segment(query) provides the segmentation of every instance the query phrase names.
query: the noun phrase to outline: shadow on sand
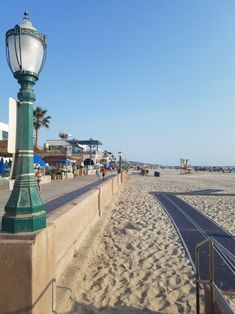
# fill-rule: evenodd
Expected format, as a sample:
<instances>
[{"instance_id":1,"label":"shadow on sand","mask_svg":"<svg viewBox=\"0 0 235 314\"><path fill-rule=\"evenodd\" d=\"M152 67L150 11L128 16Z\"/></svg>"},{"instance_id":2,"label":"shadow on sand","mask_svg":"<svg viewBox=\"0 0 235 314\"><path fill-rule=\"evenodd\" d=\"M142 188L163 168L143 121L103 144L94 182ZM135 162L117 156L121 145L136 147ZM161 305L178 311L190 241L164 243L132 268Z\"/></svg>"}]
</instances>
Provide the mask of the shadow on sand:
<instances>
[{"instance_id":1,"label":"shadow on sand","mask_svg":"<svg viewBox=\"0 0 235 314\"><path fill-rule=\"evenodd\" d=\"M187 194L192 195L204 195L213 194L219 192L223 192L223 190L219 189L213 189L207 188L209 189L204 189L188 192L184 193L187 195Z\"/></svg>"},{"instance_id":2,"label":"shadow on sand","mask_svg":"<svg viewBox=\"0 0 235 314\"><path fill-rule=\"evenodd\" d=\"M75 301L73 308L68 312L62 313L65 314L160 314L164 312L161 312L151 311L147 309L137 309L137 308L120 305L117 305L113 307L107 307L101 308L99 309L91 305L87 305L82 303L76 302Z\"/></svg>"}]
</instances>

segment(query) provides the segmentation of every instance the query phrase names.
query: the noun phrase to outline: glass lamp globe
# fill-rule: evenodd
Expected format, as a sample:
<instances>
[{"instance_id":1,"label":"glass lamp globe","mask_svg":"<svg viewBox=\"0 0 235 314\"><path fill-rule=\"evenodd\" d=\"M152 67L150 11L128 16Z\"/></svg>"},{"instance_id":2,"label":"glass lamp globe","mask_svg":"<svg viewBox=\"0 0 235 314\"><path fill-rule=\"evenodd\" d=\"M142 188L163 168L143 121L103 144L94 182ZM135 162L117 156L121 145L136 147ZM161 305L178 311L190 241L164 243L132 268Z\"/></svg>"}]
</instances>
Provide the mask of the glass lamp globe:
<instances>
[{"instance_id":1,"label":"glass lamp globe","mask_svg":"<svg viewBox=\"0 0 235 314\"><path fill-rule=\"evenodd\" d=\"M13 73L25 71L30 72L38 76L44 64L46 55L46 36L45 36L38 32L29 19L27 11L26 13L25 11L24 16L22 23L9 30L6 34L6 39L7 57L8 63L10 68Z\"/></svg>"}]
</instances>

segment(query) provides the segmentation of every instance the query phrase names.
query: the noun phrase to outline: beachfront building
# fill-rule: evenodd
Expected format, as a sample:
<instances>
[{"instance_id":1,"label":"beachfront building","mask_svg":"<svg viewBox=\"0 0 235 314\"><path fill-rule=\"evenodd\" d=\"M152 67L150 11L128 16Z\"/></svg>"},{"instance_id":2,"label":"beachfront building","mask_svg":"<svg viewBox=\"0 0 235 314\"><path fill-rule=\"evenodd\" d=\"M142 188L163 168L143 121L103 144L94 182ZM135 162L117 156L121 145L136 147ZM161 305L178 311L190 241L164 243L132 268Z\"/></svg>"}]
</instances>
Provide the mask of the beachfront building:
<instances>
[{"instance_id":1,"label":"beachfront building","mask_svg":"<svg viewBox=\"0 0 235 314\"><path fill-rule=\"evenodd\" d=\"M100 164L101 163L105 165L108 165L116 163L116 159L113 154L112 152L104 151L102 156L100 160Z\"/></svg>"},{"instance_id":2,"label":"beachfront building","mask_svg":"<svg viewBox=\"0 0 235 314\"><path fill-rule=\"evenodd\" d=\"M88 168L94 168L96 164L100 163L103 153L99 147L102 143L100 141L91 139L87 140L80 140L72 139L67 141L63 139L59 139L57 140L47 140L44 146L44 151L51 155L55 156L61 153L67 154L67 157L72 160L76 160L77 164L84 166ZM47 159L49 163L49 161L47 155ZM59 160L58 158L55 159Z\"/></svg>"},{"instance_id":3,"label":"beachfront building","mask_svg":"<svg viewBox=\"0 0 235 314\"><path fill-rule=\"evenodd\" d=\"M55 140L46 140L46 144L45 142L43 152L41 151L39 154L44 157L42 158L51 165L54 165L60 163L65 163L68 158L68 162L72 162L74 164L79 165L82 163L83 159L83 147L77 143L69 143L71 142L64 139L57 139Z\"/></svg>"},{"instance_id":4,"label":"beachfront building","mask_svg":"<svg viewBox=\"0 0 235 314\"><path fill-rule=\"evenodd\" d=\"M98 140L95 140L91 138L88 140L78 140L72 139L74 140L69 140L69 143L76 146L77 145L81 145L79 146L83 147L83 163L85 167L90 168L94 168L96 164L99 164L103 153L99 147L99 146L103 144Z\"/></svg>"},{"instance_id":5,"label":"beachfront building","mask_svg":"<svg viewBox=\"0 0 235 314\"><path fill-rule=\"evenodd\" d=\"M97 165L103 164L104 165L108 166L112 163L116 164L115 163L115 160L114 155L110 152L106 151L104 151L98 147L102 145L102 144L99 140L95 140L91 138L88 140L78 140L72 139L74 140L69 140L68 143L72 145L74 147L79 146L83 148L83 152L82 153L84 166L88 168L93 168Z\"/></svg>"},{"instance_id":6,"label":"beachfront building","mask_svg":"<svg viewBox=\"0 0 235 314\"><path fill-rule=\"evenodd\" d=\"M8 139L8 124L7 124L0 122L0 140L7 141Z\"/></svg>"},{"instance_id":7,"label":"beachfront building","mask_svg":"<svg viewBox=\"0 0 235 314\"><path fill-rule=\"evenodd\" d=\"M46 140L46 142L43 146L45 151L52 152L65 151L66 147L66 142L63 140Z\"/></svg>"},{"instance_id":8,"label":"beachfront building","mask_svg":"<svg viewBox=\"0 0 235 314\"><path fill-rule=\"evenodd\" d=\"M9 153L8 153L7 149L8 141L8 131L9 129L8 124L7 124L0 122L0 157L10 157L13 155ZM5 162L5 159L4 160Z\"/></svg>"}]
</instances>

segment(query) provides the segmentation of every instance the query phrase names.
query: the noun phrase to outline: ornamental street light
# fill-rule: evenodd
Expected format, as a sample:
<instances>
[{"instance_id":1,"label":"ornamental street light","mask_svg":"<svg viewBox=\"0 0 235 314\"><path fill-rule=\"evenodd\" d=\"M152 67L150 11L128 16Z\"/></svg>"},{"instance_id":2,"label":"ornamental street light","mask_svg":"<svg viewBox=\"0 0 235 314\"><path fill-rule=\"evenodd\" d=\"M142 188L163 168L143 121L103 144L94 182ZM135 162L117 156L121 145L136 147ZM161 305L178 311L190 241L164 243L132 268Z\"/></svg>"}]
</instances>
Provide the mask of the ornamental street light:
<instances>
[{"instance_id":1,"label":"ornamental street light","mask_svg":"<svg viewBox=\"0 0 235 314\"><path fill-rule=\"evenodd\" d=\"M122 171L122 152L120 151L118 152L119 156L119 162L118 173L121 173Z\"/></svg>"},{"instance_id":2,"label":"ornamental street light","mask_svg":"<svg viewBox=\"0 0 235 314\"><path fill-rule=\"evenodd\" d=\"M90 162L89 160L90 164L90 168L91 170L92 160L92 138L90 138Z\"/></svg>"},{"instance_id":3,"label":"ornamental street light","mask_svg":"<svg viewBox=\"0 0 235 314\"><path fill-rule=\"evenodd\" d=\"M69 141L69 137L73 136L72 135L65 132L60 132L59 135L60 138L65 140L66 144L66 178L68 178L68 157L69 153L68 155Z\"/></svg>"},{"instance_id":4,"label":"ornamental street light","mask_svg":"<svg viewBox=\"0 0 235 314\"><path fill-rule=\"evenodd\" d=\"M16 178L13 190L5 207L5 213L2 219L2 230L8 232L14 233L21 232L30 232L41 229L46 227L46 217L44 205L38 191L34 172L33 161L34 152L33 149L33 104L35 100L35 95L33 89L34 84L38 79L44 64L46 55L46 37L37 31L32 25L26 11L22 23L7 31L6 36L6 43L7 59L10 69L20 85L20 89L18 95L17 116L16 155L15 164Z\"/></svg>"}]
</instances>

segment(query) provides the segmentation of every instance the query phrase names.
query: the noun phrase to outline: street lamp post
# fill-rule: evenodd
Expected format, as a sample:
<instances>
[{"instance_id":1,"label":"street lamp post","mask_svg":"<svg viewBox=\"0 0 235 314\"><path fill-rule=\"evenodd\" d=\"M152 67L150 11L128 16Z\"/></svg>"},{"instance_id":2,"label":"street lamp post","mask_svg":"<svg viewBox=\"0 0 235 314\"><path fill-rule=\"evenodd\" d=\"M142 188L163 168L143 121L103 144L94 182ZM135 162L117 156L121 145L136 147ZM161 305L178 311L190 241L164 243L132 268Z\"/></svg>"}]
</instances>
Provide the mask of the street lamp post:
<instances>
[{"instance_id":1,"label":"street lamp post","mask_svg":"<svg viewBox=\"0 0 235 314\"><path fill-rule=\"evenodd\" d=\"M122 171L122 152L120 151L118 152L119 156L119 162L118 173L121 173Z\"/></svg>"},{"instance_id":2,"label":"street lamp post","mask_svg":"<svg viewBox=\"0 0 235 314\"><path fill-rule=\"evenodd\" d=\"M62 132L60 132L59 135L60 138L65 140L66 146L66 178L68 178L68 158L69 154L68 153L69 141L69 137L73 136L72 135L68 133Z\"/></svg>"},{"instance_id":3,"label":"street lamp post","mask_svg":"<svg viewBox=\"0 0 235 314\"><path fill-rule=\"evenodd\" d=\"M65 140L66 140L66 179L68 179L68 133L67 136Z\"/></svg>"},{"instance_id":4,"label":"street lamp post","mask_svg":"<svg viewBox=\"0 0 235 314\"><path fill-rule=\"evenodd\" d=\"M5 213L2 219L2 231L13 233L24 232L30 232L41 229L46 227L46 215L44 205L39 194L34 173L33 160L34 153L33 146L33 104L35 100L35 95L33 89L34 84L39 79L39 74L43 67L46 54L46 37L37 31L32 25L26 11L22 23L7 31L6 36L7 59L11 70L20 85L20 89L18 93L17 118L16 147L16 158L15 162L16 176L14 187L9 199L5 207Z\"/></svg>"},{"instance_id":5,"label":"street lamp post","mask_svg":"<svg viewBox=\"0 0 235 314\"><path fill-rule=\"evenodd\" d=\"M90 138L90 168L91 170L91 165L92 161L91 163L92 157L92 138Z\"/></svg>"}]
</instances>

